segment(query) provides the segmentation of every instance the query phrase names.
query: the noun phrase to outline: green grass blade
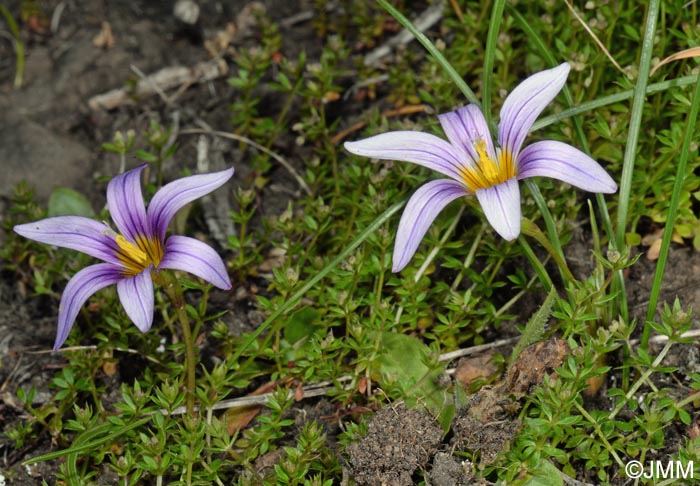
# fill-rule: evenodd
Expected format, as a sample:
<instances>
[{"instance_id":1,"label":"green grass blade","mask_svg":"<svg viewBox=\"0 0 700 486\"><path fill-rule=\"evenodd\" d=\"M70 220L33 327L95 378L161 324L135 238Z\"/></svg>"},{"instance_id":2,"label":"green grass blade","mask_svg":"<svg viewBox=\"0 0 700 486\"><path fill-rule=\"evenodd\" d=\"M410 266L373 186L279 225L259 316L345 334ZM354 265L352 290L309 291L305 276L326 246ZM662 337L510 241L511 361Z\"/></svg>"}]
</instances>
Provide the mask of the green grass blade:
<instances>
[{"instance_id":1,"label":"green grass blade","mask_svg":"<svg viewBox=\"0 0 700 486\"><path fill-rule=\"evenodd\" d=\"M551 292L553 288L553 283L541 261L538 258L530 246L523 234L518 237L518 242L519 242L523 251L533 267L533 268L544 288L547 292Z\"/></svg>"},{"instance_id":2,"label":"green grass blade","mask_svg":"<svg viewBox=\"0 0 700 486\"><path fill-rule=\"evenodd\" d=\"M255 331L251 333L246 342L239 346L232 358L234 362L238 360L244 351L274 322L281 316L291 310L302 298L307 292L330 272L334 268L350 255L355 249L375 231L380 227L406 204L407 198L390 207L376 219L366 228L335 258L319 272L310 279L298 290L268 317Z\"/></svg>"},{"instance_id":3,"label":"green grass blade","mask_svg":"<svg viewBox=\"0 0 700 486\"><path fill-rule=\"evenodd\" d=\"M686 177L686 168L690 152L690 147L694 133L700 105L700 77L698 77L693 95L691 108L688 116L672 193L658 260L651 289L648 308L641 341L641 347L645 350L650 336L651 328L650 324L654 317L663 279L665 266L668 255L683 184Z\"/></svg>"},{"instance_id":4,"label":"green grass blade","mask_svg":"<svg viewBox=\"0 0 700 486\"><path fill-rule=\"evenodd\" d=\"M659 0L650 0L649 5L643 39L639 65L639 72L633 98L628 131L628 135L623 160L623 168L620 183L616 231L616 237L618 248L622 248L624 244L624 238L627 224L632 180L643 111L646 95L646 89L648 81L659 7Z\"/></svg>"},{"instance_id":5,"label":"green grass blade","mask_svg":"<svg viewBox=\"0 0 700 486\"><path fill-rule=\"evenodd\" d=\"M464 95L470 103L476 104L481 108L481 104L474 93L464 80L429 39L421 32L400 12L385 0L377 0L377 3L381 6L417 39L423 46L434 58Z\"/></svg>"},{"instance_id":6,"label":"green grass blade","mask_svg":"<svg viewBox=\"0 0 700 486\"><path fill-rule=\"evenodd\" d=\"M552 244L545 235L535 223L528 219L523 217L521 221L521 233L531 237L539 243L551 256L557 265L564 280L567 281L574 281L576 280L569 268L563 255L555 250Z\"/></svg>"},{"instance_id":7,"label":"green grass blade","mask_svg":"<svg viewBox=\"0 0 700 486\"><path fill-rule=\"evenodd\" d=\"M602 97L579 105L563 111L557 114L547 116L541 118L533 124L531 131L538 130L562 120L606 106L624 101L633 97L635 90L631 89L614 94ZM648 85L646 91L647 95L665 91L671 88L689 86L696 82L698 75L694 74Z\"/></svg>"},{"instance_id":8,"label":"green grass blade","mask_svg":"<svg viewBox=\"0 0 700 486\"><path fill-rule=\"evenodd\" d=\"M151 415L138 420L116 431L101 437L107 431L115 426L110 423L106 423L84 432L75 440L74 446L67 449L50 453L27 460L21 464L25 466L31 464L54 459L64 456L88 451L110 442L124 434L152 420Z\"/></svg>"},{"instance_id":9,"label":"green grass blade","mask_svg":"<svg viewBox=\"0 0 700 486\"><path fill-rule=\"evenodd\" d=\"M483 112L489 127L492 127L491 100L493 70L497 40L503 15L505 4L505 0L495 0L493 5L486 44L484 61L483 65L482 82L483 86L482 93Z\"/></svg>"},{"instance_id":10,"label":"green grass blade","mask_svg":"<svg viewBox=\"0 0 700 486\"><path fill-rule=\"evenodd\" d=\"M524 182L534 199L545 223L551 246L563 261L565 259L560 241L556 224L547 205L547 203L537 185L531 178L527 178ZM563 274L561 274L563 278L567 277Z\"/></svg>"}]
</instances>

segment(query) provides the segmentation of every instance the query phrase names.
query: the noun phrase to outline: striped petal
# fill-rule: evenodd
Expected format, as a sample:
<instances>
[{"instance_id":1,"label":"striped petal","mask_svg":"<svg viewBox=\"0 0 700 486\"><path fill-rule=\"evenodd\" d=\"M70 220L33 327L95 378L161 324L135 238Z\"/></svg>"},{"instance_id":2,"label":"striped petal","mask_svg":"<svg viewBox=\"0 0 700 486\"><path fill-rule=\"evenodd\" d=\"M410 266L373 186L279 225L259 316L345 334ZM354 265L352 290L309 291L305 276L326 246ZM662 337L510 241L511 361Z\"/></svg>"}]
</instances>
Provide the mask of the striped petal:
<instances>
[{"instance_id":1,"label":"striped petal","mask_svg":"<svg viewBox=\"0 0 700 486\"><path fill-rule=\"evenodd\" d=\"M597 162L581 151L567 144L556 141L542 141L530 145L523 149L518 164L519 170L518 179L523 179L535 176L542 176L557 179L589 192L600 193L614 193L617 189L616 183Z\"/></svg>"},{"instance_id":2,"label":"striped petal","mask_svg":"<svg viewBox=\"0 0 700 486\"><path fill-rule=\"evenodd\" d=\"M127 315L142 333L149 330L153 322L154 306L154 291L150 267L145 269L140 273L132 277L122 278L117 285L118 295Z\"/></svg>"},{"instance_id":3,"label":"striped petal","mask_svg":"<svg viewBox=\"0 0 700 486\"><path fill-rule=\"evenodd\" d=\"M540 72L529 77L516 87L506 99L500 112L500 118L498 139L500 146L505 148L514 159L516 159L523 142L536 118L557 95L564 85L570 69L569 63L564 63L556 67Z\"/></svg>"},{"instance_id":4,"label":"striped petal","mask_svg":"<svg viewBox=\"0 0 700 486\"><path fill-rule=\"evenodd\" d=\"M521 215L519 185L516 178L512 178L502 183L488 188L477 190L475 193L481 205L487 219L497 233L508 241L515 239L520 233Z\"/></svg>"},{"instance_id":5,"label":"striped petal","mask_svg":"<svg viewBox=\"0 0 700 486\"><path fill-rule=\"evenodd\" d=\"M146 213L141 186L141 173L146 166L145 164L115 177L109 182L107 189L107 201L111 217L121 234L132 242L136 242L138 237L147 235L147 224Z\"/></svg>"},{"instance_id":6,"label":"striped petal","mask_svg":"<svg viewBox=\"0 0 700 486\"><path fill-rule=\"evenodd\" d=\"M409 263L426 232L434 220L444 207L456 198L470 194L465 186L459 182L443 179L428 182L419 188L410 199L402 215L397 232L393 255L393 273L401 270Z\"/></svg>"},{"instance_id":7,"label":"striped petal","mask_svg":"<svg viewBox=\"0 0 700 486\"><path fill-rule=\"evenodd\" d=\"M378 135L358 141L344 143L345 149L354 154L362 156L390 160L411 162L431 169L456 180L461 180L461 175L465 163L462 152L446 141L434 135L416 131L394 131Z\"/></svg>"},{"instance_id":8,"label":"striped petal","mask_svg":"<svg viewBox=\"0 0 700 486\"><path fill-rule=\"evenodd\" d=\"M166 245L165 254L158 267L164 269L181 270L197 276L217 287L224 290L230 290L231 284L223 260L210 246L198 240L189 237L173 235L168 238Z\"/></svg>"},{"instance_id":9,"label":"striped petal","mask_svg":"<svg viewBox=\"0 0 700 486\"><path fill-rule=\"evenodd\" d=\"M117 283L123 279L119 268L107 263L101 263L84 268L71 278L63 292L59 306L58 325L57 335L53 349L58 350L65 341L81 308L88 298L101 289L109 285Z\"/></svg>"},{"instance_id":10,"label":"striped petal","mask_svg":"<svg viewBox=\"0 0 700 486\"><path fill-rule=\"evenodd\" d=\"M476 148L477 142L481 141L485 142L486 152L492 161L497 159L491 135L487 124L482 112L477 105L471 104L454 111L439 115L438 118L445 133L451 144L464 152L469 160L480 161L480 156Z\"/></svg>"},{"instance_id":11,"label":"striped petal","mask_svg":"<svg viewBox=\"0 0 700 486\"><path fill-rule=\"evenodd\" d=\"M78 251L110 263L119 264L120 262L116 255L116 242L109 227L104 224L91 219L79 216L57 216L30 223L15 226L14 231L24 237L39 242Z\"/></svg>"},{"instance_id":12,"label":"striped petal","mask_svg":"<svg viewBox=\"0 0 700 486\"><path fill-rule=\"evenodd\" d=\"M148 209L148 223L151 231L150 235L159 238L162 242L165 237L169 223L177 211L189 203L217 189L232 177L234 169L229 169L214 173L195 175L179 179L167 184L157 191L150 203Z\"/></svg>"}]
</instances>

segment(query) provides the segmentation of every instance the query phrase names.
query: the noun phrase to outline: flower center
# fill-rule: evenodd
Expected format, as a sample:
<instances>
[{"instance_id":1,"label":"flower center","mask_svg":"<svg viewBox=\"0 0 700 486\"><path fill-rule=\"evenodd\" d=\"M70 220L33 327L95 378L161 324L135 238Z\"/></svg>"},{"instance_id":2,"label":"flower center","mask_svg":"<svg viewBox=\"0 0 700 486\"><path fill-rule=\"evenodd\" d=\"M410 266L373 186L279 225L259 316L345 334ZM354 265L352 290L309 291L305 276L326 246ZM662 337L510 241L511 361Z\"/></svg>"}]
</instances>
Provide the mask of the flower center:
<instances>
[{"instance_id":1,"label":"flower center","mask_svg":"<svg viewBox=\"0 0 700 486\"><path fill-rule=\"evenodd\" d=\"M515 166L511 154L504 148L497 148L497 160L494 160L488 155L486 142L481 138L474 143L474 148L478 155L478 160L475 161L474 167L469 167L462 170L462 176L463 180L472 191L483 189L497 185L515 176Z\"/></svg>"},{"instance_id":2,"label":"flower center","mask_svg":"<svg viewBox=\"0 0 700 486\"><path fill-rule=\"evenodd\" d=\"M150 265L157 267L163 257L163 250L162 245L159 239L139 236L136 240L136 244L129 241L121 235L117 235L115 239L118 246L117 256L124 267L124 274L127 276L137 275Z\"/></svg>"}]
</instances>

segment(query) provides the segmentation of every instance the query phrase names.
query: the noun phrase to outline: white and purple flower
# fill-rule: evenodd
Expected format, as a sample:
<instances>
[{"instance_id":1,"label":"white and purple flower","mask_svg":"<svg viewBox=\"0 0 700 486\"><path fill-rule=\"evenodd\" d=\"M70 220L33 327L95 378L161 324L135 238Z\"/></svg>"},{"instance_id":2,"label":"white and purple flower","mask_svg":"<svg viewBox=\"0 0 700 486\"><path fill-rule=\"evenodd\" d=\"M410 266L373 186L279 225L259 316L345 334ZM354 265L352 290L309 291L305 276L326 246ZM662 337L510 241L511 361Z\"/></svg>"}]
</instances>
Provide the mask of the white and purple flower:
<instances>
[{"instance_id":1,"label":"white and purple flower","mask_svg":"<svg viewBox=\"0 0 700 486\"><path fill-rule=\"evenodd\" d=\"M536 176L545 176L563 181L589 192L614 193L617 189L616 183L597 162L576 148L558 141L539 141L521 150L523 142L535 120L563 87L570 69L566 62L557 67L537 73L524 80L506 99L500 112L497 145L492 140L486 120L477 105L472 104L438 117L448 141L427 133L412 131L398 131L385 133L355 142L346 142L344 146L350 153L368 157L411 162L434 170L451 178L432 181L419 188L410 199L402 216L397 233L393 257L393 271L398 272L408 264L429 227L442 209L450 202L461 196L475 194L488 221L503 238L509 241L520 235L521 212L518 180Z\"/></svg>"},{"instance_id":2,"label":"white and purple flower","mask_svg":"<svg viewBox=\"0 0 700 486\"><path fill-rule=\"evenodd\" d=\"M92 294L109 285L116 284L118 295L127 315L143 333L152 326L154 309L154 293L152 273L162 269L181 270L195 275L224 290L230 289L231 285L223 260L211 247L193 238L176 235L166 238L168 225L177 211L190 202L217 189L233 176L233 168L219 172L186 177L167 184L157 191L146 210L141 190L141 175L144 165L112 178L108 185L107 200L110 213L119 235L104 223L80 216L60 216L15 226L14 231L26 238L60 247L76 250L97 258L104 262L85 267L70 279L62 295L59 308L58 327L54 350L60 348L65 341L81 307Z\"/></svg>"}]
</instances>

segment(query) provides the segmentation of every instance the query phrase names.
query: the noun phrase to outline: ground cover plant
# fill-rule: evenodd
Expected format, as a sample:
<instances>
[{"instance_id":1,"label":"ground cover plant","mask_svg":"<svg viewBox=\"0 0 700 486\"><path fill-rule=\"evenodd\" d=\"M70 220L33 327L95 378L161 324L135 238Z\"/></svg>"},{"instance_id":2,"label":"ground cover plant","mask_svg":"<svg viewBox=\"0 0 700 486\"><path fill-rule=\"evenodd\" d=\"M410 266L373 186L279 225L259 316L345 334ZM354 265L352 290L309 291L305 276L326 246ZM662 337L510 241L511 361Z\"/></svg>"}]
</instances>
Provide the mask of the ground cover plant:
<instances>
[{"instance_id":1,"label":"ground cover plant","mask_svg":"<svg viewBox=\"0 0 700 486\"><path fill-rule=\"evenodd\" d=\"M0 153L9 168L2 196L0 278L0 484L239 484L368 484L693 484L700 476L700 357L694 308L700 274L698 118L700 86L696 59L700 33L696 2L470 2L378 2L253 2L233 8L223 2L115 2L10 2L1 8L0 87L7 96L0 104L9 121L0 126ZM58 149L70 139L89 147L82 179L73 172L76 162ZM51 167L36 171L31 146L50 145L59 133ZM57 187L63 171L75 178Z\"/></svg>"}]
</instances>

